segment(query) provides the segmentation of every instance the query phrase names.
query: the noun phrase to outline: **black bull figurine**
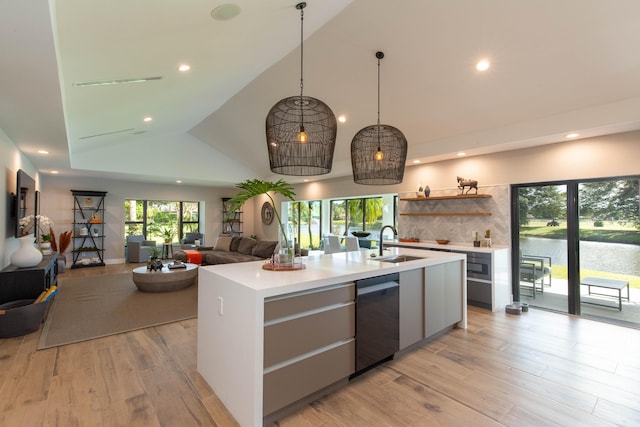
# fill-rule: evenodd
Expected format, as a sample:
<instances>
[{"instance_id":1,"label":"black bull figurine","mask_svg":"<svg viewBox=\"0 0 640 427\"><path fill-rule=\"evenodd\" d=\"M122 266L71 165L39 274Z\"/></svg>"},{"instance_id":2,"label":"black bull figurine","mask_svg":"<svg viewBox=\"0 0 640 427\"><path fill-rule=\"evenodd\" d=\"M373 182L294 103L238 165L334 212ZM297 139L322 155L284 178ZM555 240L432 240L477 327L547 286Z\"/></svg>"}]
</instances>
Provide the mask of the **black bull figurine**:
<instances>
[{"instance_id":1,"label":"black bull figurine","mask_svg":"<svg viewBox=\"0 0 640 427\"><path fill-rule=\"evenodd\" d=\"M458 176L457 178L458 186L458 187L461 191L460 195L461 194L468 194L471 189L475 189L475 194L477 194L478 188L477 189L478 182L475 180L468 180ZM464 191L465 187L469 187L468 188L466 192Z\"/></svg>"}]
</instances>

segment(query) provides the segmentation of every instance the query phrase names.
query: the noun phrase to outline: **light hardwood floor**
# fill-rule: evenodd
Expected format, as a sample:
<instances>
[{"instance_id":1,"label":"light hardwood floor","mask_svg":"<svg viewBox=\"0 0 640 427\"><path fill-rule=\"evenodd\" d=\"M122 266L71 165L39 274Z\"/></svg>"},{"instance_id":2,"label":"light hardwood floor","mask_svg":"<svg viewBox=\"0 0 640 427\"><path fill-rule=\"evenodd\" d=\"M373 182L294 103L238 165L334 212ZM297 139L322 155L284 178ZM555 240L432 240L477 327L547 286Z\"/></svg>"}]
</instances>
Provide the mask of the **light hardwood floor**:
<instances>
[{"instance_id":1,"label":"light hardwood floor","mask_svg":"<svg viewBox=\"0 0 640 427\"><path fill-rule=\"evenodd\" d=\"M283 426L535 426L556 425L573 426L640 425L640 331L538 310L516 316L469 308L469 329L457 329L424 346L361 376L344 388L311 404L276 424ZM13 339L0 339L0 426L14 427L51 426L232 426L237 424L196 370L196 319L39 351L35 350L40 332ZM110 274L131 270L134 266L125 264L67 271L61 276L62 284L65 277Z\"/></svg>"}]
</instances>

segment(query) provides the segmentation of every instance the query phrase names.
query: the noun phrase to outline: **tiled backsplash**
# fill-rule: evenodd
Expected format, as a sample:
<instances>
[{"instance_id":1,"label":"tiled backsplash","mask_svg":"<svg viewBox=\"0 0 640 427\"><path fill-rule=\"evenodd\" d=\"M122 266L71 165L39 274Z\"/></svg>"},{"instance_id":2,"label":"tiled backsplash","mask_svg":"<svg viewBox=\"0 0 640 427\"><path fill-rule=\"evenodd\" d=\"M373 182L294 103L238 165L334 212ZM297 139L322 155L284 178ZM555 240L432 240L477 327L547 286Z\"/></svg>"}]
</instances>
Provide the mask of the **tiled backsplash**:
<instances>
[{"instance_id":1,"label":"tiled backsplash","mask_svg":"<svg viewBox=\"0 0 640 427\"><path fill-rule=\"evenodd\" d=\"M418 238L422 241L432 241L438 239L446 239L456 243L472 243L476 231L482 240L487 229L491 230L492 244L509 246L510 242L510 218L509 186L482 186L478 188L478 194L490 194L492 198L431 200L427 198L419 201L399 201L399 238ZM464 216L460 215L444 216L407 216L402 213L459 213L462 212L490 212L491 216ZM461 192L457 189L432 190L429 197L456 195ZM407 197L417 197L415 192L399 194L400 199Z\"/></svg>"}]
</instances>

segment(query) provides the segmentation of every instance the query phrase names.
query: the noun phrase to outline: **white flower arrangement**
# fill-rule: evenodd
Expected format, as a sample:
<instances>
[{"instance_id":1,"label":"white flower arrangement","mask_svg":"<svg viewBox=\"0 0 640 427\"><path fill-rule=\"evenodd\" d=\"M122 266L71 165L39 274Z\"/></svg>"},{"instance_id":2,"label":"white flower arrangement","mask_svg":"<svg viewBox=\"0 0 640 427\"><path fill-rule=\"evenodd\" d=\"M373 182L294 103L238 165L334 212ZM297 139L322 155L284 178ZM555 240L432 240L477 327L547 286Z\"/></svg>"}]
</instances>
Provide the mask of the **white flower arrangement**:
<instances>
[{"instance_id":1,"label":"white flower arrangement","mask_svg":"<svg viewBox=\"0 0 640 427\"><path fill-rule=\"evenodd\" d=\"M24 217L19 220L19 225L21 229L21 235L28 235L37 225L37 229L38 229L43 241L49 241L51 237L51 228L54 224L52 220L46 216L42 215L29 215Z\"/></svg>"}]
</instances>

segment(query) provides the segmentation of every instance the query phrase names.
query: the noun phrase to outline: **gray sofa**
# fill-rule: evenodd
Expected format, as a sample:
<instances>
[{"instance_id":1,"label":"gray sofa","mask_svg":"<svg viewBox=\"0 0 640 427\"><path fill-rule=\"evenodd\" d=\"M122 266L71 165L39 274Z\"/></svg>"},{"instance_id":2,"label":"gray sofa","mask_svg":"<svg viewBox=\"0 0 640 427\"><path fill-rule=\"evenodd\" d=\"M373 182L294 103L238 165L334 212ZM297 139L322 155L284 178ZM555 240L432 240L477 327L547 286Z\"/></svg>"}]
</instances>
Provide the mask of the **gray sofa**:
<instances>
[{"instance_id":1,"label":"gray sofa","mask_svg":"<svg viewBox=\"0 0 640 427\"><path fill-rule=\"evenodd\" d=\"M202 265L223 264L262 260L270 258L277 246L278 241L256 240L248 237L230 236L219 236L214 247L205 247L201 246L193 249L200 252ZM173 258L187 263L188 258L187 254L183 250L175 251Z\"/></svg>"}]
</instances>

